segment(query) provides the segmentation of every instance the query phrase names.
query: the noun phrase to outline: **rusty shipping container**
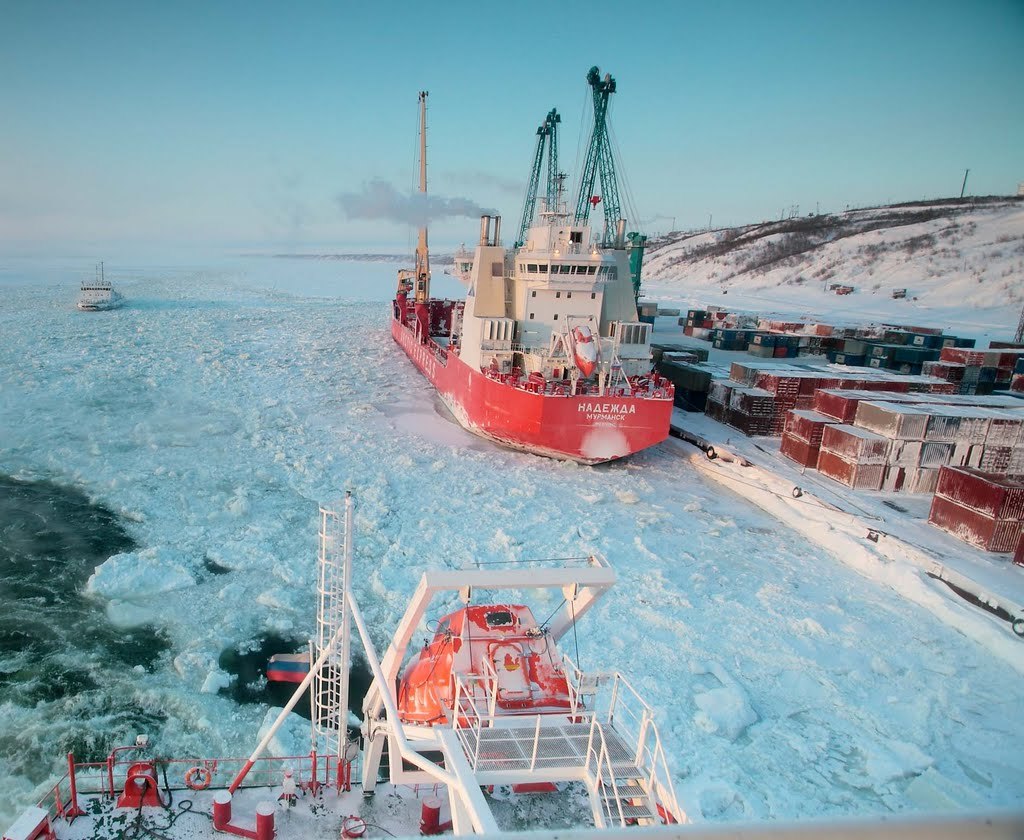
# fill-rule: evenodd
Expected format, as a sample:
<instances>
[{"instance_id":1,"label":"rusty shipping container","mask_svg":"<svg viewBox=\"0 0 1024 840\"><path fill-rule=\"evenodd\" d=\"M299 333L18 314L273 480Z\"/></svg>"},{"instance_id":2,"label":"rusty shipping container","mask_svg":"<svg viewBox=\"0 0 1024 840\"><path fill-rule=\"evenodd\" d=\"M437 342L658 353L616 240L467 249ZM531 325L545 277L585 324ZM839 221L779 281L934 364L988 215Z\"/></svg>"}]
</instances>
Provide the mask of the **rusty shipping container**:
<instances>
[{"instance_id":1,"label":"rusty shipping container","mask_svg":"<svg viewBox=\"0 0 1024 840\"><path fill-rule=\"evenodd\" d=\"M1013 551L1016 547L1022 531L1022 522L1017 520L1000 520L955 502L936 493L933 498L928 521L964 541L990 552L1005 553Z\"/></svg>"},{"instance_id":2,"label":"rusty shipping container","mask_svg":"<svg viewBox=\"0 0 1024 840\"><path fill-rule=\"evenodd\" d=\"M818 462L820 450L819 446L789 433L783 433L780 450L783 455L805 468L815 468Z\"/></svg>"},{"instance_id":3,"label":"rusty shipping container","mask_svg":"<svg viewBox=\"0 0 1024 840\"><path fill-rule=\"evenodd\" d=\"M938 495L991 517L1003 520L1024 520L1024 482L998 476L979 470L967 468L945 467L942 471L936 491Z\"/></svg>"},{"instance_id":4,"label":"rusty shipping container","mask_svg":"<svg viewBox=\"0 0 1024 840\"><path fill-rule=\"evenodd\" d=\"M820 449L817 468L821 474L854 489L878 491L881 487L885 469L885 464L863 464L845 459L837 453Z\"/></svg>"}]
</instances>

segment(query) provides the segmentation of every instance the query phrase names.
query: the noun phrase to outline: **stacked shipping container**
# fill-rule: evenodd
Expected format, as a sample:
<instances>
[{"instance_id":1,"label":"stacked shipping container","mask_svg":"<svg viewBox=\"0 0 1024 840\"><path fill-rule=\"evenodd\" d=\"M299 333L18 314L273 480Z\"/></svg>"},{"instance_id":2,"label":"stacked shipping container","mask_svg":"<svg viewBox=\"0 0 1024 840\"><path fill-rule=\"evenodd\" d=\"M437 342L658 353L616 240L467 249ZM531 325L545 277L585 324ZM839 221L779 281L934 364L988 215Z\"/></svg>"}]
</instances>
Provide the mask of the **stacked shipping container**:
<instances>
[{"instance_id":1,"label":"stacked shipping container","mask_svg":"<svg viewBox=\"0 0 1024 840\"><path fill-rule=\"evenodd\" d=\"M1024 524L1024 482L965 468L942 467L929 515L929 522L971 544L992 552L1014 552L1021 541Z\"/></svg>"}]
</instances>

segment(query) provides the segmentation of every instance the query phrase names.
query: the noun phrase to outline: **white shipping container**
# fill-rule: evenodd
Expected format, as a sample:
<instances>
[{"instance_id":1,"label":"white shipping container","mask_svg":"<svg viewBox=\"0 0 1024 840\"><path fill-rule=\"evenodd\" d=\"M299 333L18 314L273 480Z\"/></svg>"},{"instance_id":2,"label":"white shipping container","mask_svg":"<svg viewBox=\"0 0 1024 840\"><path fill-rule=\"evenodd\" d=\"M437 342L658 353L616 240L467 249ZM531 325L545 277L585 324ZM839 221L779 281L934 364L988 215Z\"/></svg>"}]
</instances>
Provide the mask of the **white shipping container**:
<instances>
[{"instance_id":1,"label":"white shipping container","mask_svg":"<svg viewBox=\"0 0 1024 840\"><path fill-rule=\"evenodd\" d=\"M1024 419L1021 412L1010 409L989 408L985 409L989 422L985 442L991 445L1012 445L1023 442L1021 437L1024 432Z\"/></svg>"},{"instance_id":2,"label":"white shipping container","mask_svg":"<svg viewBox=\"0 0 1024 840\"><path fill-rule=\"evenodd\" d=\"M905 467L917 467L920 461L921 451L923 445L921 441L914 441L894 440L890 446L888 462L891 465Z\"/></svg>"},{"instance_id":3,"label":"white shipping container","mask_svg":"<svg viewBox=\"0 0 1024 840\"><path fill-rule=\"evenodd\" d=\"M940 469L923 468L908 474L907 487L907 492L914 494L934 494L937 486Z\"/></svg>"},{"instance_id":4,"label":"white shipping container","mask_svg":"<svg viewBox=\"0 0 1024 840\"><path fill-rule=\"evenodd\" d=\"M975 468L979 468L984 448L983 444L964 441L957 441L954 446L954 452L950 462L951 466L963 466Z\"/></svg>"},{"instance_id":5,"label":"white shipping container","mask_svg":"<svg viewBox=\"0 0 1024 840\"><path fill-rule=\"evenodd\" d=\"M924 440L929 417L924 408L918 405L883 402L859 402L855 416L854 425L892 439L917 440Z\"/></svg>"},{"instance_id":6,"label":"white shipping container","mask_svg":"<svg viewBox=\"0 0 1024 840\"><path fill-rule=\"evenodd\" d=\"M1024 445L1018 445L1012 448L1007 474L1017 476L1024 475Z\"/></svg>"},{"instance_id":7,"label":"white shipping container","mask_svg":"<svg viewBox=\"0 0 1024 840\"><path fill-rule=\"evenodd\" d=\"M933 442L925 442L922 446L919 464L921 468L937 468L950 463L954 453L955 445L950 442Z\"/></svg>"}]
</instances>

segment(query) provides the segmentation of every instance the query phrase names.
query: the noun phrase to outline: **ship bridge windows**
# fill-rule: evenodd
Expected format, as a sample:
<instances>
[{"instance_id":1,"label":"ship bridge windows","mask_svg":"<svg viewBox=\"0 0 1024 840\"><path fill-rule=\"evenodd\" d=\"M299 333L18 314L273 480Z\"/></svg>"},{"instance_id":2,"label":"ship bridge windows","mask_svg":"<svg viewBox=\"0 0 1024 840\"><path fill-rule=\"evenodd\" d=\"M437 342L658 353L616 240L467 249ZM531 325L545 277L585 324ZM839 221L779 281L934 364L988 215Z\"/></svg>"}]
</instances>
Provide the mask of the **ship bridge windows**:
<instances>
[{"instance_id":1,"label":"ship bridge windows","mask_svg":"<svg viewBox=\"0 0 1024 840\"><path fill-rule=\"evenodd\" d=\"M537 273L537 264L527 264L527 272L530 273Z\"/></svg>"},{"instance_id":2,"label":"ship bridge windows","mask_svg":"<svg viewBox=\"0 0 1024 840\"><path fill-rule=\"evenodd\" d=\"M569 232L569 240L571 243L582 244L583 238L583 231L578 231L574 230Z\"/></svg>"}]
</instances>

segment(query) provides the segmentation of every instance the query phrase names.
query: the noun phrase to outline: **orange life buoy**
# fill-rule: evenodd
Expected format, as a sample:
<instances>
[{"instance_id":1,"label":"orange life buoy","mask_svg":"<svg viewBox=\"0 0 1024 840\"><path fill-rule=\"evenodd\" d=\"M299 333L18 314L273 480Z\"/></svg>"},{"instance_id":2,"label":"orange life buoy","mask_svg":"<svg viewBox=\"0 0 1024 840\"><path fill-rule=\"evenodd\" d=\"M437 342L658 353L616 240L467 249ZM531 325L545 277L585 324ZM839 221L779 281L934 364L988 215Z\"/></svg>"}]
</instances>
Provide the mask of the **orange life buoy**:
<instances>
[{"instance_id":1,"label":"orange life buoy","mask_svg":"<svg viewBox=\"0 0 1024 840\"><path fill-rule=\"evenodd\" d=\"M656 399L660 399L665 396L664 392L659 388L652 393L652 397Z\"/></svg>"},{"instance_id":2,"label":"orange life buoy","mask_svg":"<svg viewBox=\"0 0 1024 840\"><path fill-rule=\"evenodd\" d=\"M195 791L205 790L211 784L212 778L212 774L208 767L196 766L187 771L184 778L186 786Z\"/></svg>"}]
</instances>

